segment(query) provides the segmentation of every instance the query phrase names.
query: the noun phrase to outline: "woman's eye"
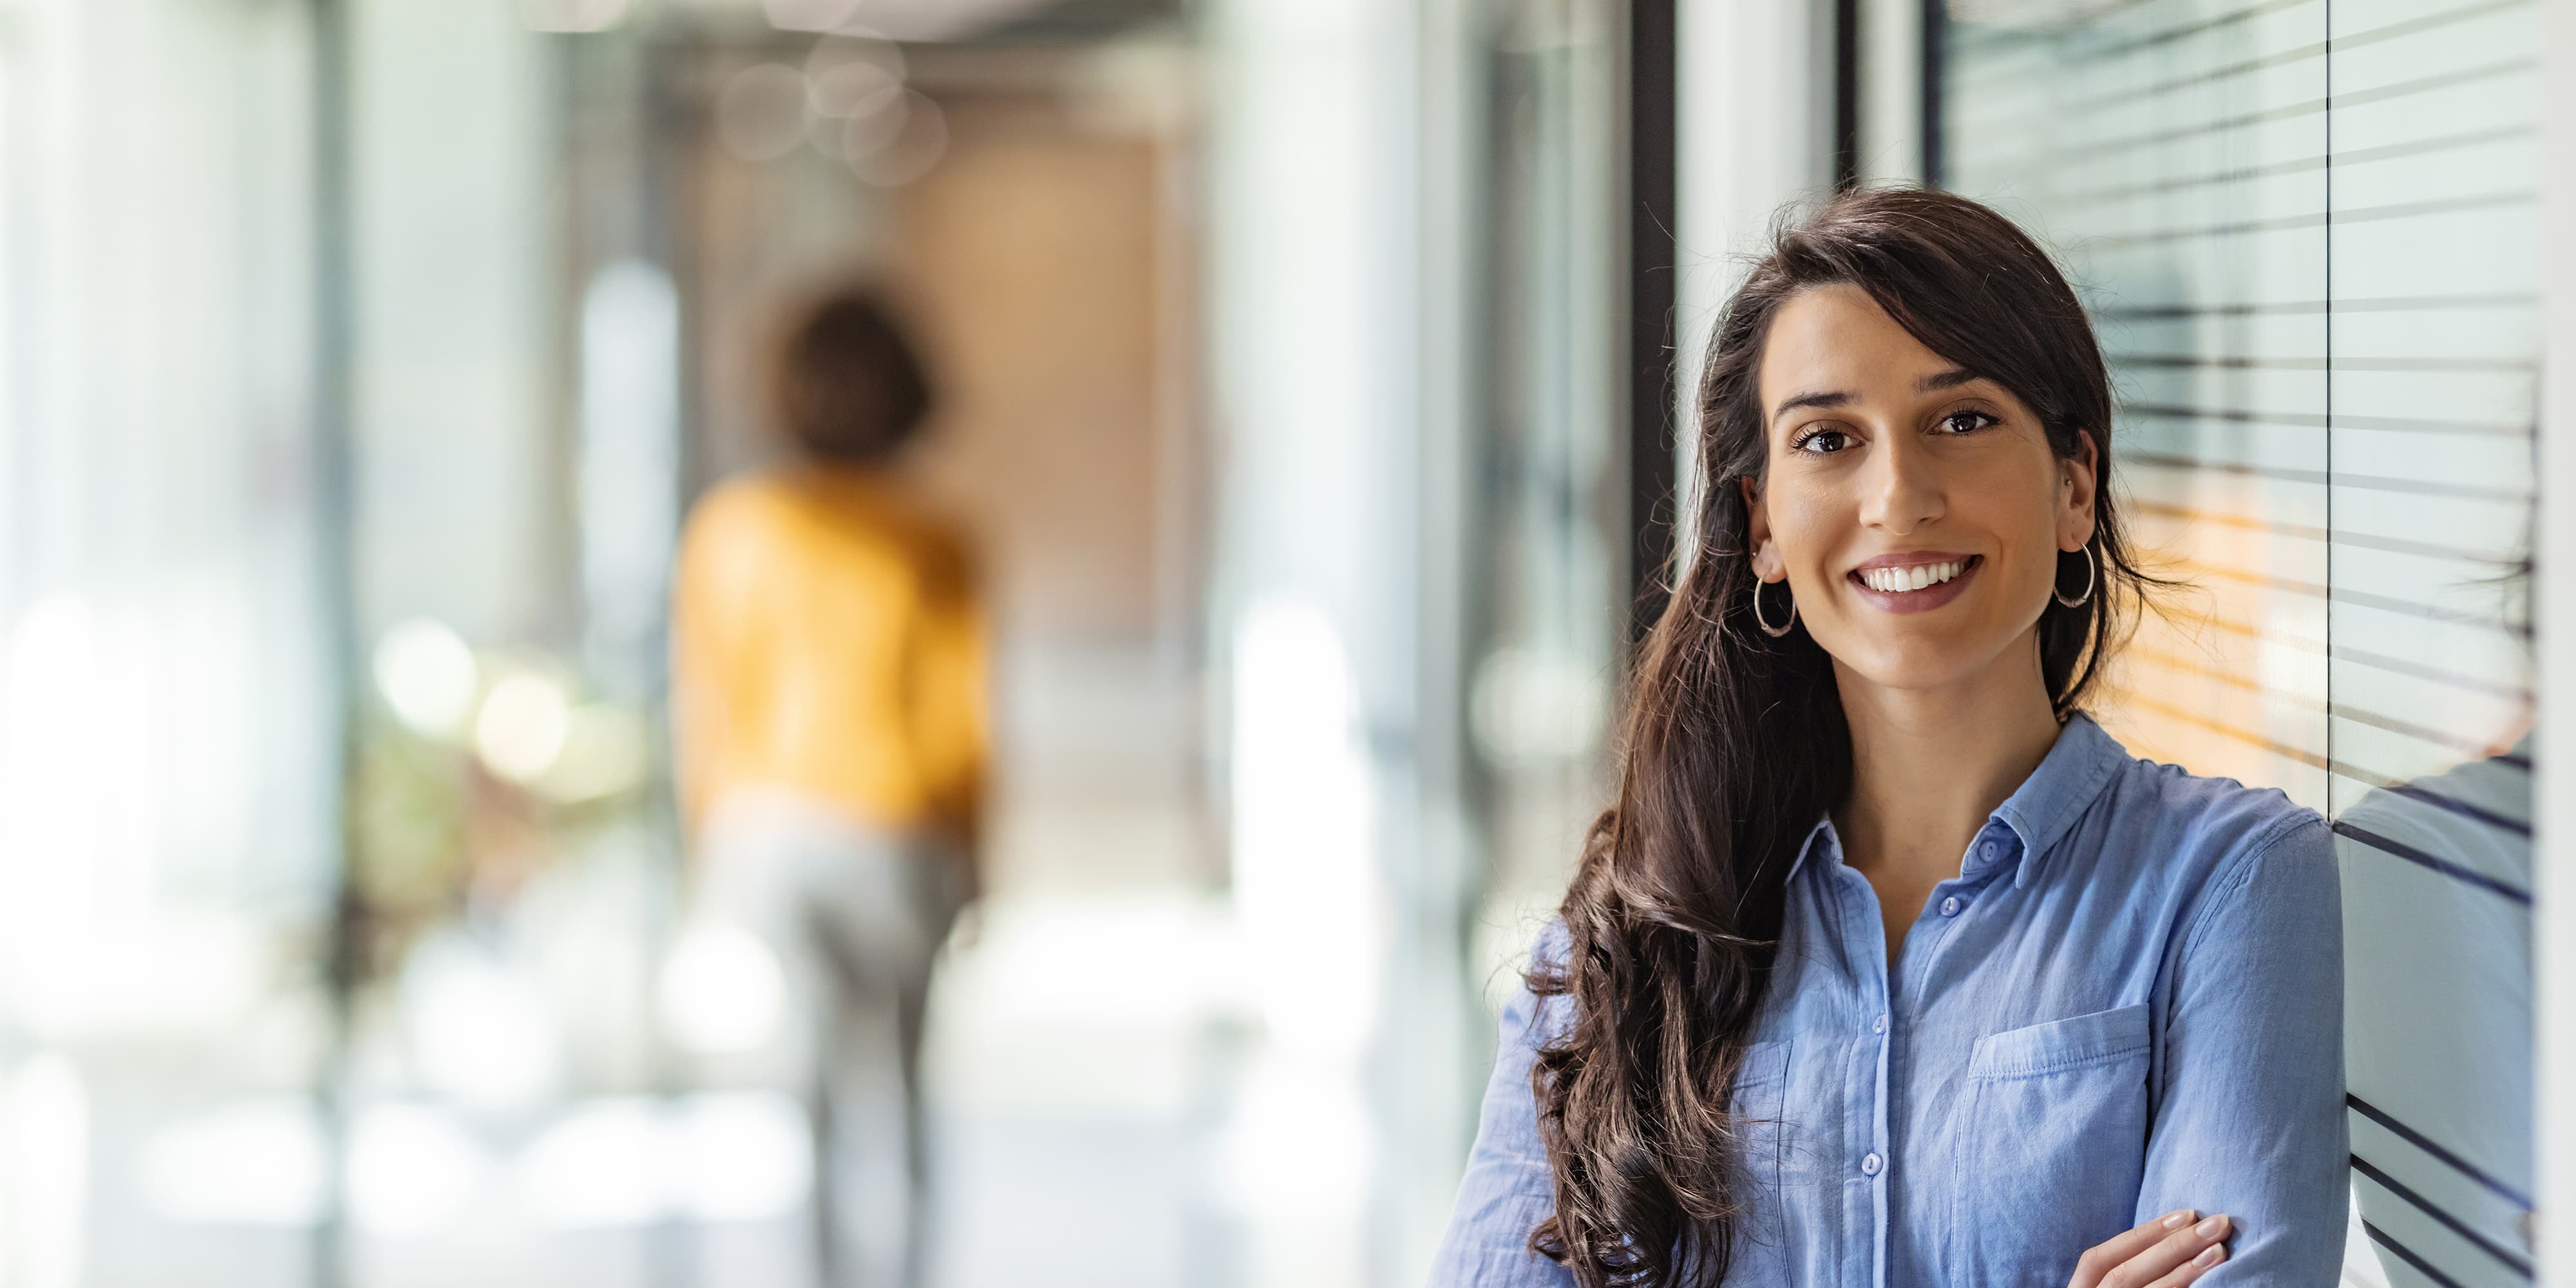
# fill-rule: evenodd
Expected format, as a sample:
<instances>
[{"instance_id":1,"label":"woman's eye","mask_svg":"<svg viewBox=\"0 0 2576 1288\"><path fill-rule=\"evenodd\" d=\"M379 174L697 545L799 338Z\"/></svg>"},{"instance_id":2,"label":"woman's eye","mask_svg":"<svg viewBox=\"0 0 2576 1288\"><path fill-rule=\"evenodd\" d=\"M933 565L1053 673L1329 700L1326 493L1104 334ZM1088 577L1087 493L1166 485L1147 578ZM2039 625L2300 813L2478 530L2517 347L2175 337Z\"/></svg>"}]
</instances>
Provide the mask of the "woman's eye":
<instances>
[{"instance_id":1,"label":"woman's eye","mask_svg":"<svg viewBox=\"0 0 2576 1288\"><path fill-rule=\"evenodd\" d=\"M1800 437L1793 445L1793 449L1823 454L1840 451L1849 446L1849 436L1843 431L1831 429L1820 429Z\"/></svg>"},{"instance_id":2,"label":"woman's eye","mask_svg":"<svg viewBox=\"0 0 2576 1288\"><path fill-rule=\"evenodd\" d=\"M1992 416L1980 411L1962 410L1945 416L1940 423L1947 432L1958 434L1966 434L1999 422Z\"/></svg>"}]
</instances>

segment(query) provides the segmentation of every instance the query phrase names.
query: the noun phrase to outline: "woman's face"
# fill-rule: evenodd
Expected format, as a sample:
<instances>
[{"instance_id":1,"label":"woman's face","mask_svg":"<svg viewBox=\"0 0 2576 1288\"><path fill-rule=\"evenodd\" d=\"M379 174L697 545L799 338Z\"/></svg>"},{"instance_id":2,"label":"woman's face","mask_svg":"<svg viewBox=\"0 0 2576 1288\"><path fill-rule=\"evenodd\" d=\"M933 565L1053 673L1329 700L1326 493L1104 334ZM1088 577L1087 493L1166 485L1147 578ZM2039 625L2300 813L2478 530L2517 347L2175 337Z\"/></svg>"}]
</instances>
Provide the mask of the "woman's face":
<instances>
[{"instance_id":1,"label":"woman's face","mask_svg":"<svg viewBox=\"0 0 2576 1288\"><path fill-rule=\"evenodd\" d=\"M1780 623L1789 609L1778 583L1785 579L1807 630L1848 674L1891 688L1938 688L1973 681L2001 666L2036 666L2032 631L2050 596L2060 551L2079 550L2093 534L2095 443L2086 433L2076 459L2057 459L2035 414L2003 386L1966 372L1919 342L1857 286L1834 285L1801 291L1775 313L1757 376L1769 459L1763 480L1740 479L1750 510L1751 559L1768 621Z\"/></svg>"}]
</instances>

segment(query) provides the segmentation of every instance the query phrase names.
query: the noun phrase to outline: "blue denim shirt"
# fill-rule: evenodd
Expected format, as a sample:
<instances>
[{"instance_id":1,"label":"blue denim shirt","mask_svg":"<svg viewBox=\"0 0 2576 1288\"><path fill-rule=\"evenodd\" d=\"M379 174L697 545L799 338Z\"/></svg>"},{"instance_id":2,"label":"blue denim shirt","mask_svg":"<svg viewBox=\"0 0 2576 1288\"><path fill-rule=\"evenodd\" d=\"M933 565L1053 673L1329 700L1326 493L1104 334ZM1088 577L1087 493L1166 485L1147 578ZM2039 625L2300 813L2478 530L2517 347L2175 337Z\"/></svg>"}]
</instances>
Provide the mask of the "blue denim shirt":
<instances>
[{"instance_id":1,"label":"blue denim shirt","mask_svg":"<svg viewBox=\"0 0 2576 1288\"><path fill-rule=\"evenodd\" d=\"M2184 1206L2235 1218L2229 1258L2200 1284L2331 1285L2337 1281L2347 1219L2340 922L2336 859L2324 820L2280 794L2133 758L2090 719L2075 715L2031 777L1995 811L1910 927L1891 980L1878 902L1867 879L1844 864L1830 820L1817 824L1791 871L1777 967L1735 1090L1753 1183L1730 1284L2062 1288L2085 1249L2154 1216ZM1524 987L1507 1006L1480 1129L1431 1282L1504 1288L1573 1283L1566 1269L1526 1250L1531 1230L1552 1211L1552 1188L1529 1077L1535 1046L1563 1031L1567 998L1534 999ZM1551 925L1537 953L1562 954L1563 928Z\"/></svg>"}]
</instances>

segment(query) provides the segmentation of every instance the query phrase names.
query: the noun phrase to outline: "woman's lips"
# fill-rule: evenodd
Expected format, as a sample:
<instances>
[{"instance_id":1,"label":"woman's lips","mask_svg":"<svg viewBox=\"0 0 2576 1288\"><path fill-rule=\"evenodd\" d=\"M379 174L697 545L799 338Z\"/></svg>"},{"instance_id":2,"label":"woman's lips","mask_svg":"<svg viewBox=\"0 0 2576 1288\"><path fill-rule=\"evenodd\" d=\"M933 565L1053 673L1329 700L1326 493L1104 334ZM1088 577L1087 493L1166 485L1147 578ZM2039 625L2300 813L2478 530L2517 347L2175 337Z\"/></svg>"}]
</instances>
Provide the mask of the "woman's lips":
<instances>
[{"instance_id":1,"label":"woman's lips","mask_svg":"<svg viewBox=\"0 0 2576 1288\"><path fill-rule=\"evenodd\" d=\"M1947 581L1917 590L1895 592L1872 589L1863 579L1859 568L1846 575L1847 583L1868 602L1890 613L1918 613L1938 608L1956 599L1983 565L1983 556L1970 556L1961 570Z\"/></svg>"}]
</instances>

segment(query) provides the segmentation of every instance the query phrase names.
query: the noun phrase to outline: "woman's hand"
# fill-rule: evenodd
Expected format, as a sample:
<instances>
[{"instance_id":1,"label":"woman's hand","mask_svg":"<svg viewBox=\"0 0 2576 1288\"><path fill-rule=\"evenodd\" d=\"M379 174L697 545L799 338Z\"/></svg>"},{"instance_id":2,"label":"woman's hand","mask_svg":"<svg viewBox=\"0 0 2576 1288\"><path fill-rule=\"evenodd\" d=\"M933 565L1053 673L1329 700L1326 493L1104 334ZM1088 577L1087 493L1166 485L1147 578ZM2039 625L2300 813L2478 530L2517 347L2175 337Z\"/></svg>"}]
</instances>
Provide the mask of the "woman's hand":
<instances>
[{"instance_id":1,"label":"woman's hand","mask_svg":"<svg viewBox=\"0 0 2576 1288\"><path fill-rule=\"evenodd\" d=\"M2229 1218L2220 1214L2194 1224L2198 1212L2185 1208L2148 1222L2088 1250L2080 1259L2068 1288L2181 1288L2226 1259L2225 1240L2232 1230Z\"/></svg>"}]
</instances>

